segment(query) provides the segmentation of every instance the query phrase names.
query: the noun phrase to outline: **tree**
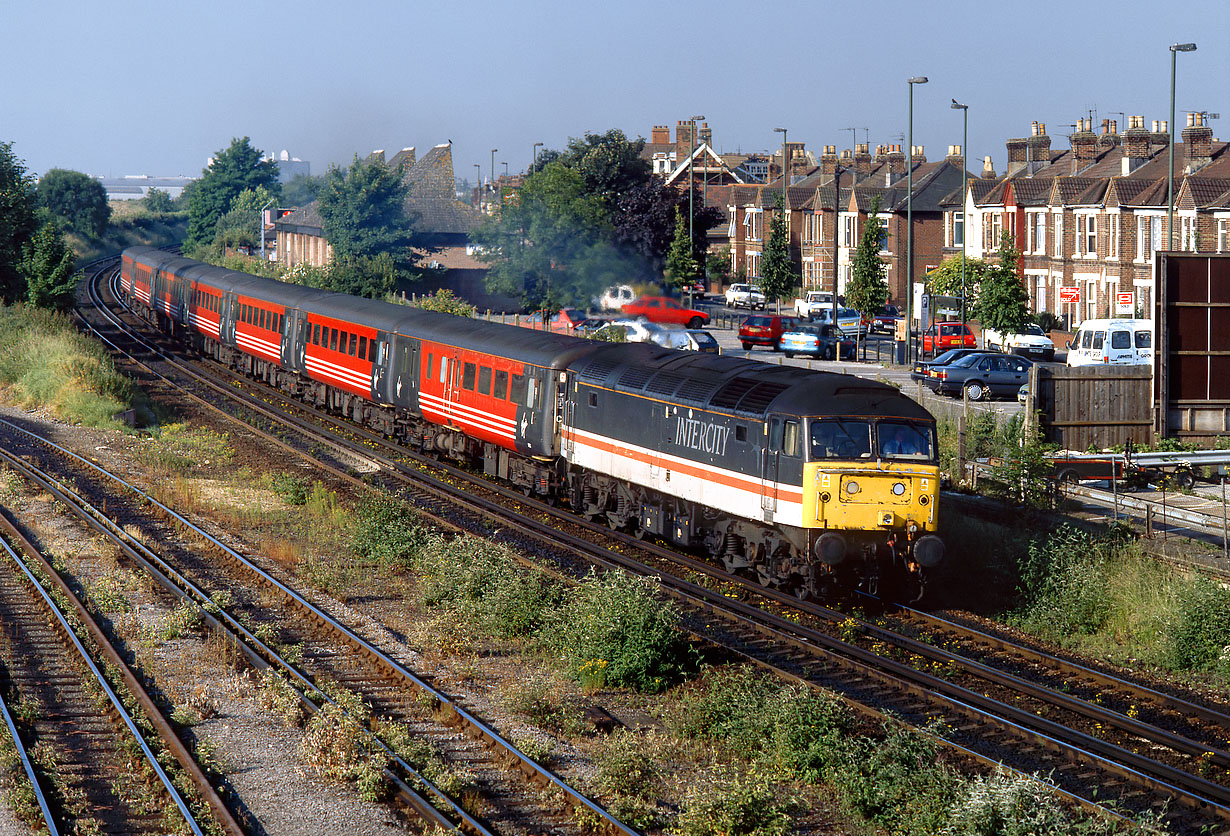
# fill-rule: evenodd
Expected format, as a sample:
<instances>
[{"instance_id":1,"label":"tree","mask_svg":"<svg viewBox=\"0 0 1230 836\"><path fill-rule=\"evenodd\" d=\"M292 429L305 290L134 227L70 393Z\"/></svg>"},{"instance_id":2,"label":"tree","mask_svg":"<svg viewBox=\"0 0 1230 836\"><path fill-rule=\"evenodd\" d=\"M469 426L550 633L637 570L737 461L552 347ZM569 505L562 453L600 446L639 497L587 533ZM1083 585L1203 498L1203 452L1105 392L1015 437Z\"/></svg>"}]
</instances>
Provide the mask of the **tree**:
<instances>
[{"instance_id":1,"label":"tree","mask_svg":"<svg viewBox=\"0 0 1230 836\"><path fill-rule=\"evenodd\" d=\"M851 278L845 293L847 306L858 312L864 321L879 313L888 300L888 287L886 279L886 267L880 255L885 248L883 225L879 217L881 199L877 194L873 199L853 261Z\"/></svg>"},{"instance_id":2,"label":"tree","mask_svg":"<svg viewBox=\"0 0 1230 836\"><path fill-rule=\"evenodd\" d=\"M926 289L929 294L960 298L962 294L962 256L958 255L944 261L940 266L930 271L926 277ZM980 285L992 265L988 262L976 257L965 257L965 298L967 310L972 310L976 307Z\"/></svg>"},{"instance_id":3,"label":"tree","mask_svg":"<svg viewBox=\"0 0 1230 836\"><path fill-rule=\"evenodd\" d=\"M692 254L692 245L689 239L687 226L682 210L676 207L675 212L676 219L674 237L666 259L664 274L668 284L677 289L682 289L693 284L699 279L700 273L699 266Z\"/></svg>"},{"instance_id":4,"label":"tree","mask_svg":"<svg viewBox=\"0 0 1230 836\"><path fill-rule=\"evenodd\" d=\"M971 314L981 323L983 329L992 329L1004 334L1019 333L1029 320L1028 294L1017 271L1020 255L1009 232L1003 231L998 252L998 263L988 269L980 284L978 301Z\"/></svg>"},{"instance_id":5,"label":"tree","mask_svg":"<svg viewBox=\"0 0 1230 836\"><path fill-rule=\"evenodd\" d=\"M611 217L615 243L624 253L640 257L644 262L643 278L655 280L663 274L666 259L675 237L677 213L688 211L688 195L668 186L658 177L649 176L645 182L618 196ZM691 256L699 268L703 264L707 247L707 231L721 222L724 214L714 207L702 207L700 194L694 194L693 211Z\"/></svg>"},{"instance_id":6,"label":"tree","mask_svg":"<svg viewBox=\"0 0 1230 836\"><path fill-rule=\"evenodd\" d=\"M56 222L48 219L35 233L23 248L23 257L19 269L25 280L27 301L34 306L64 310L71 306L80 275L75 269L75 255L65 242Z\"/></svg>"},{"instance_id":7,"label":"tree","mask_svg":"<svg viewBox=\"0 0 1230 836\"><path fill-rule=\"evenodd\" d=\"M643 139L629 140L620 129L611 129L603 134L586 133L583 138L571 138L566 149L560 156L560 161L579 172L584 179L587 192L613 203L615 198L648 181L651 174L651 164L641 156L645 143Z\"/></svg>"},{"instance_id":8,"label":"tree","mask_svg":"<svg viewBox=\"0 0 1230 836\"><path fill-rule=\"evenodd\" d=\"M99 181L81 172L62 169L50 169L40 180L37 187L38 203L54 217L63 221L64 227L85 236L100 237L105 233L111 214L105 190Z\"/></svg>"},{"instance_id":9,"label":"tree","mask_svg":"<svg viewBox=\"0 0 1230 836\"><path fill-rule=\"evenodd\" d=\"M23 258L23 248L33 235L38 226L36 218L37 194L34 180L26 171L24 163L12 153L12 143L0 143L0 301L10 304L25 298L25 279L19 268Z\"/></svg>"},{"instance_id":10,"label":"tree","mask_svg":"<svg viewBox=\"0 0 1230 836\"><path fill-rule=\"evenodd\" d=\"M708 256L705 263L705 270L706 276L711 283L722 285L728 284L731 279L731 260L730 249L728 245L719 248Z\"/></svg>"},{"instance_id":11,"label":"tree","mask_svg":"<svg viewBox=\"0 0 1230 836\"><path fill-rule=\"evenodd\" d=\"M274 197L268 188L261 186L254 189L245 189L233 199L227 212L219 218L216 227L214 243L221 253L228 248L246 247L259 250L261 231L263 225L262 208Z\"/></svg>"},{"instance_id":12,"label":"tree","mask_svg":"<svg viewBox=\"0 0 1230 836\"><path fill-rule=\"evenodd\" d=\"M789 294L793 293L800 283L800 276L790 259L786 216L783 199L779 196L776 201L774 215L770 223L770 234L766 244L759 284L765 294L766 300L775 300L780 306L780 299Z\"/></svg>"},{"instance_id":13,"label":"tree","mask_svg":"<svg viewBox=\"0 0 1230 836\"><path fill-rule=\"evenodd\" d=\"M281 201L283 206L292 207L299 207L307 205L319 197L320 192L325 184L325 178L299 174L286 183L282 187Z\"/></svg>"},{"instance_id":14,"label":"tree","mask_svg":"<svg viewBox=\"0 0 1230 836\"><path fill-rule=\"evenodd\" d=\"M277 164L272 160L264 160L260 151L252 147L248 137L233 139L229 147L218 152L190 193L189 202L189 219L185 248L190 249L211 244L215 239L217 222L229 210L234 199L246 189L255 189L263 186L273 195L281 194L277 178Z\"/></svg>"},{"instance_id":15,"label":"tree","mask_svg":"<svg viewBox=\"0 0 1230 836\"><path fill-rule=\"evenodd\" d=\"M147 212L158 214L168 213L173 211L173 203L168 193L162 190L155 188L151 188L142 200L143 205Z\"/></svg>"}]
</instances>

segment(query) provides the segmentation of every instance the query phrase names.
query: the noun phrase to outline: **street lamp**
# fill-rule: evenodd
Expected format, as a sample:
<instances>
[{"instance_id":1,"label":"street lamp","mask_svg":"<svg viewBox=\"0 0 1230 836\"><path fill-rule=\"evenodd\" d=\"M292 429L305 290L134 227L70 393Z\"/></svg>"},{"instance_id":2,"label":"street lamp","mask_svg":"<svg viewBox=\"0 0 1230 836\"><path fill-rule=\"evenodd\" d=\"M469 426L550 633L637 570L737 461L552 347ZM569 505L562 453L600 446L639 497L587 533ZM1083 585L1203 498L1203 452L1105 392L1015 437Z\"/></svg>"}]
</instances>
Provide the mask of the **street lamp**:
<instances>
[{"instance_id":1,"label":"street lamp","mask_svg":"<svg viewBox=\"0 0 1230 836\"><path fill-rule=\"evenodd\" d=\"M952 99L951 109L960 109L963 113L963 136L962 155L963 181L961 211L962 209L962 271L961 276L962 298L962 323L964 324L967 318L966 299L966 241L968 222L966 210L968 169L968 154L967 150L968 132L968 105L959 103L954 99Z\"/></svg>"},{"instance_id":2,"label":"street lamp","mask_svg":"<svg viewBox=\"0 0 1230 836\"><path fill-rule=\"evenodd\" d=\"M1168 170L1168 249L1174 250L1173 218L1174 204L1173 196L1174 180L1174 137L1176 124L1175 119L1176 55L1180 52L1194 52L1198 46L1194 43L1184 43L1182 44L1173 44L1169 47L1171 54L1170 87L1169 161Z\"/></svg>"},{"instance_id":3,"label":"street lamp","mask_svg":"<svg viewBox=\"0 0 1230 836\"><path fill-rule=\"evenodd\" d=\"M783 202L783 209L785 210L787 197L788 173L787 144L787 128L773 128L773 130L782 134L783 138L783 161L782 168L783 186L782 190Z\"/></svg>"},{"instance_id":4,"label":"street lamp","mask_svg":"<svg viewBox=\"0 0 1230 836\"><path fill-rule=\"evenodd\" d=\"M907 362L914 362L914 342L912 336L913 291L913 265L912 188L913 119L913 88L915 84L924 84L928 82L927 77L918 76L908 79L909 99L908 122L907 185L907 249L906 290L907 313L906 318L907 348Z\"/></svg>"},{"instance_id":5,"label":"street lamp","mask_svg":"<svg viewBox=\"0 0 1230 836\"><path fill-rule=\"evenodd\" d=\"M481 207L482 199L482 195L481 168L481 164L473 164L476 169L476 193L478 205Z\"/></svg>"},{"instance_id":6,"label":"street lamp","mask_svg":"<svg viewBox=\"0 0 1230 836\"><path fill-rule=\"evenodd\" d=\"M536 149L545 144L541 142L536 142L532 144L532 149L531 164L530 166L531 170L536 162L537 156Z\"/></svg>"},{"instance_id":7,"label":"street lamp","mask_svg":"<svg viewBox=\"0 0 1230 836\"><path fill-rule=\"evenodd\" d=\"M500 163L504 166L504 171L506 179L507 179L509 175L508 170L508 164L505 160Z\"/></svg>"},{"instance_id":8,"label":"street lamp","mask_svg":"<svg viewBox=\"0 0 1230 836\"><path fill-rule=\"evenodd\" d=\"M261 237L261 257L262 263L265 259L265 229L264 214L269 206L276 202L276 198L271 198L260 210L259 228Z\"/></svg>"},{"instance_id":9,"label":"street lamp","mask_svg":"<svg viewBox=\"0 0 1230 836\"><path fill-rule=\"evenodd\" d=\"M690 118L691 127L690 132L690 144L689 167L688 171L689 177L688 187L689 193L689 243L690 251L695 251L694 224L694 194L693 160L695 153L696 125L697 120L705 120L705 115L695 115Z\"/></svg>"},{"instance_id":10,"label":"street lamp","mask_svg":"<svg viewBox=\"0 0 1230 836\"><path fill-rule=\"evenodd\" d=\"M491 156L490 179L492 184L494 185L495 179L494 173L495 157L496 152L497 153L498 149L493 148L491 151Z\"/></svg>"}]
</instances>

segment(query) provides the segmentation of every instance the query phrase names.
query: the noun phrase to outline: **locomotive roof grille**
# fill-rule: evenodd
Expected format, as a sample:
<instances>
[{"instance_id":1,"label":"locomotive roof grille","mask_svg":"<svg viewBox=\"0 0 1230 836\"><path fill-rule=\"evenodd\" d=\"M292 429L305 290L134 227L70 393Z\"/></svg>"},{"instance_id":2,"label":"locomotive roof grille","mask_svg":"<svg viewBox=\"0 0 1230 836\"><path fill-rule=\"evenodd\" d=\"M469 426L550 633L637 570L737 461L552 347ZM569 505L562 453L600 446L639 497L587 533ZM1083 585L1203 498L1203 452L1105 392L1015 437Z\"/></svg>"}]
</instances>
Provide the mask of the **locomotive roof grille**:
<instances>
[{"instance_id":1,"label":"locomotive roof grille","mask_svg":"<svg viewBox=\"0 0 1230 836\"><path fill-rule=\"evenodd\" d=\"M688 400L701 403L706 402L707 398L717 388L713 380L702 380L690 378L678 390L676 397L682 400Z\"/></svg>"},{"instance_id":2,"label":"locomotive roof grille","mask_svg":"<svg viewBox=\"0 0 1230 836\"><path fill-rule=\"evenodd\" d=\"M739 376L732 379L716 392L710 402L712 406L720 408L735 409L742 397L761 382L754 378Z\"/></svg>"},{"instance_id":3,"label":"locomotive roof grille","mask_svg":"<svg viewBox=\"0 0 1230 836\"><path fill-rule=\"evenodd\" d=\"M663 372L654 376L645 387L646 391L664 395L672 395L686 379L681 375L667 372Z\"/></svg>"},{"instance_id":4,"label":"locomotive roof grille","mask_svg":"<svg viewBox=\"0 0 1230 836\"><path fill-rule=\"evenodd\" d=\"M629 388L642 389L645 384L654 373L653 369L642 367L633 367L625 371L619 378L619 385Z\"/></svg>"},{"instance_id":5,"label":"locomotive roof grille","mask_svg":"<svg viewBox=\"0 0 1230 836\"><path fill-rule=\"evenodd\" d=\"M745 411L757 413L763 413L772 401L776 399L778 395L787 390L789 386L782 384L765 382L755 387L742 398L736 408L741 411Z\"/></svg>"},{"instance_id":6,"label":"locomotive roof grille","mask_svg":"<svg viewBox=\"0 0 1230 836\"><path fill-rule=\"evenodd\" d=\"M597 360L590 363L585 369L581 371L580 376L587 380L600 381L604 381L611 372L621 364L618 360Z\"/></svg>"}]
</instances>

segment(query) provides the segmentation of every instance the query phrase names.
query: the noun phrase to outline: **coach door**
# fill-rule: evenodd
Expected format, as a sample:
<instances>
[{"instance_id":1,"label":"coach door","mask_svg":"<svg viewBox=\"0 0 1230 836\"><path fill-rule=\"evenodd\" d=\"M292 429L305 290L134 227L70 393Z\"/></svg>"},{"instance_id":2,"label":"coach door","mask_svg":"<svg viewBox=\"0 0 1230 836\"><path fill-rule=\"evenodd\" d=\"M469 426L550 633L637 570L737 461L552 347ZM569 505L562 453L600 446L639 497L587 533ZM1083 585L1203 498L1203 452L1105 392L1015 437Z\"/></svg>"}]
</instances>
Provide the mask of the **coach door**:
<instances>
[{"instance_id":1,"label":"coach door","mask_svg":"<svg viewBox=\"0 0 1230 836\"><path fill-rule=\"evenodd\" d=\"M761 504L764 522L772 522L777 508L777 487L780 462L783 423L780 416L772 416L768 423L769 432L761 454Z\"/></svg>"}]
</instances>

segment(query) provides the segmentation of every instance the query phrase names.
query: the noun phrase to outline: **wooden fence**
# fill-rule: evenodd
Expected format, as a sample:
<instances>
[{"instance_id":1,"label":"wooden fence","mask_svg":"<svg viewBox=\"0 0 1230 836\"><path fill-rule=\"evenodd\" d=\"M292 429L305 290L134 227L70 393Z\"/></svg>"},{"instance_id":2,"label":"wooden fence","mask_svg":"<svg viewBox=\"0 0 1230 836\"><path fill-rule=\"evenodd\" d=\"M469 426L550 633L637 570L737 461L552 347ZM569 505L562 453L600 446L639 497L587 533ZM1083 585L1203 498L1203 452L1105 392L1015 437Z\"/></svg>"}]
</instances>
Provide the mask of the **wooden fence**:
<instances>
[{"instance_id":1,"label":"wooden fence","mask_svg":"<svg viewBox=\"0 0 1230 836\"><path fill-rule=\"evenodd\" d=\"M1062 449L1083 451L1092 447L1100 449L1123 444L1130 439L1135 443L1148 445L1153 442L1152 391L1152 366L1099 365L1078 367L1034 365L1030 372L1028 414L1037 416L1044 439L1059 444Z\"/></svg>"}]
</instances>

